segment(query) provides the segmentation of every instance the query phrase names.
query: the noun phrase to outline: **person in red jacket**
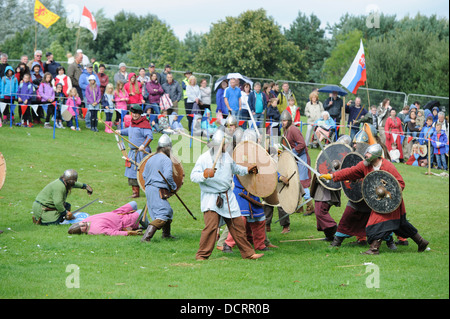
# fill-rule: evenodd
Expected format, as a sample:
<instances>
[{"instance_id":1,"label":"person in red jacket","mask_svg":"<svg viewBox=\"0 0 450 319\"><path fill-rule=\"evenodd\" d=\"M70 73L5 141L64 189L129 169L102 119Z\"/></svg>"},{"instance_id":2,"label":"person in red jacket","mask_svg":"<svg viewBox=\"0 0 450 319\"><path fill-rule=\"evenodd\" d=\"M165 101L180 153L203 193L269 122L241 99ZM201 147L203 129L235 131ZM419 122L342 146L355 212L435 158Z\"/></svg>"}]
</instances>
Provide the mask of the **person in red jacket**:
<instances>
[{"instance_id":1,"label":"person in red jacket","mask_svg":"<svg viewBox=\"0 0 450 319\"><path fill-rule=\"evenodd\" d=\"M137 104L140 105L144 103L145 103L142 93L142 85L138 80L137 82L137 77L135 73L129 73L128 76L128 81L124 86L125 91L129 94L129 99L128 103L130 104L130 109L133 105Z\"/></svg>"},{"instance_id":2,"label":"person in red jacket","mask_svg":"<svg viewBox=\"0 0 450 319\"><path fill-rule=\"evenodd\" d=\"M402 198L400 206L395 210L387 214L381 214L372 210L366 226L366 230L367 240L370 245L370 249L363 254L378 255L382 240L390 237L392 231L398 236L406 238L410 237L418 246L418 251L422 252L426 249L429 242L420 236L417 229L406 219L406 212L405 205ZM382 157L382 147L378 144L374 144L369 146L365 154L365 160L360 162L355 166L343 169L332 174L324 174L319 177L329 180L340 181L363 179L369 173L375 170L382 170L391 173L397 179L403 191L405 187L405 183L402 177L392 163Z\"/></svg>"}]
</instances>

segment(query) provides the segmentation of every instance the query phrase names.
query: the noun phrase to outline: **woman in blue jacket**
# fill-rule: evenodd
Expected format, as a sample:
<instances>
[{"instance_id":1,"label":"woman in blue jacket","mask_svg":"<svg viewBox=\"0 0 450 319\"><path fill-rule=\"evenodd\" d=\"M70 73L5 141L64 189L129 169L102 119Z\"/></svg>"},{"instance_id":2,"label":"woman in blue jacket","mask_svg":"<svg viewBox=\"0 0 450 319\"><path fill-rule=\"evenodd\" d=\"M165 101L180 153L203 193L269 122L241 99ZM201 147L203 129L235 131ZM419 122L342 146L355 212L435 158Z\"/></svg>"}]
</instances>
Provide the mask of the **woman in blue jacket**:
<instances>
[{"instance_id":1,"label":"woman in blue jacket","mask_svg":"<svg viewBox=\"0 0 450 319\"><path fill-rule=\"evenodd\" d=\"M18 82L13 69L10 65L5 68L5 76L1 79L0 88L0 100L5 103L12 105L15 101L18 89ZM6 107L3 113L3 120L7 122L9 114L9 107ZM14 112L10 115L14 116Z\"/></svg>"}]
</instances>

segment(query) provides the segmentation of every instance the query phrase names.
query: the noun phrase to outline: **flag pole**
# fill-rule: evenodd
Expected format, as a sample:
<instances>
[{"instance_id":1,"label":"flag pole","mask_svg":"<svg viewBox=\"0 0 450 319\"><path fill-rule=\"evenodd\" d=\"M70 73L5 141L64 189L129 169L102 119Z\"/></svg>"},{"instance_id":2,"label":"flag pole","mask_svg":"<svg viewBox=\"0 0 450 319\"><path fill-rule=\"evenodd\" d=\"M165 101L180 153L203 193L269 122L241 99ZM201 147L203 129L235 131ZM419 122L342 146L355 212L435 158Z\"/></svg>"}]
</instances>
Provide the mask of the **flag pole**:
<instances>
[{"instance_id":1,"label":"flag pole","mask_svg":"<svg viewBox=\"0 0 450 319\"><path fill-rule=\"evenodd\" d=\"M78 48L78 45L80 34L81 25L80 27L79 25L77 33L76 42L75 53Z\"/></svg>"},{"instance_id":2,"label":"flag pole","mask_svg":"<svg viewBox=\"0 0 450 319\"><path fill-rule=\"evenodd\" d=\"M34 51L38 50L37 49L37 21L35 21L35 40Z\"/></svg>"}]
</instances>

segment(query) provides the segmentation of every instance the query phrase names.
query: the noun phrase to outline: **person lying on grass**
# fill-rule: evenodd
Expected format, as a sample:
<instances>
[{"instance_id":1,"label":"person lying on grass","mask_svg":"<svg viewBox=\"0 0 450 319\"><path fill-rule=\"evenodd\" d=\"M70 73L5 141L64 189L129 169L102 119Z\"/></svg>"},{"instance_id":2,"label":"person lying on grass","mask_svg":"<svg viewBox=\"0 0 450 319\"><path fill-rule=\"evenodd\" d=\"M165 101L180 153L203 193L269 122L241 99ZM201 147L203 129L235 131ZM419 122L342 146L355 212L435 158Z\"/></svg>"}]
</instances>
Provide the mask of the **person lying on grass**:
<instances>
[{"instance_id":1,"label":"person lying on grass","mask_svg":"<svg viewBox=\"0 0 450 319\"><path fill-rule=\"evenodd\" d=\"M137 209L137 204L134 200L110 212L106 212L90 216L85 219L81 222L75 223L71 225L68 231L69 234L79 234L98 235L102 234L112 236L121 236L138 235L142 233L142 230L138 228L143 216Z\"/></svg>"}]
</instances>

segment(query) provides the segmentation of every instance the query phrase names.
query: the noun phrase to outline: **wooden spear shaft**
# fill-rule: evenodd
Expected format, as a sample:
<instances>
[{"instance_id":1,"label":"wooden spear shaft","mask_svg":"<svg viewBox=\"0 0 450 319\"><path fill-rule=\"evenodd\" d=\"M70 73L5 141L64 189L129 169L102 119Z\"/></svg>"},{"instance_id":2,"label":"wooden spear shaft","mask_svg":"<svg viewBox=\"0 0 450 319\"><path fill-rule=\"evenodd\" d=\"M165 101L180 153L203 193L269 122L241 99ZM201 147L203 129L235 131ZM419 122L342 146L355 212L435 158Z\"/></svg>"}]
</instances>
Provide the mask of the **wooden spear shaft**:
<instances>
[{"instance_id":1,"label":"wooden spear shaft","mask_svg":"<svg viewBox=\"0 0 450 319\"><path fill-rule=\"evenodd\" d=\"M99 117L99 121L101 122L117 135L136 148L139 149L139 146L136 145L131 142L118 133L111 127L107 124L101 119ZM143 151L143 152L149 155L150 153L144 150Z\"/></svg>"}]
</instances>

